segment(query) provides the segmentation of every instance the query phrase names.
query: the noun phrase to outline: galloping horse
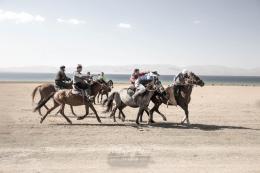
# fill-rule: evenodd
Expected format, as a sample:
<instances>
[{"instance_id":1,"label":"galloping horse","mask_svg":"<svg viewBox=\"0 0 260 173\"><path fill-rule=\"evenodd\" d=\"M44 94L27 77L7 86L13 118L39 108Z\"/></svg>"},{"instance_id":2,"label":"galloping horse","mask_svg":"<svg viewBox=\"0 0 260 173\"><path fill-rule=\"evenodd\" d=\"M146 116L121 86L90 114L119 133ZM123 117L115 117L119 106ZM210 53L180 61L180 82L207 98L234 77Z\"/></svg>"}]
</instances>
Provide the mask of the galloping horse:
<instances>
[{"instance_id":1,"label":"galloping horse","mask_svg":"<svg viewBox=\"0 0 260 173\"><path fill-rule=\"evenodd\" d=\"M139 119L143 111L147 111L149 113L150 111L148 107L150 102L150 100L153 95L155 91L154 86L153 84L148 84L148 86L146 88L146 92L143 94L137 96L136 101L133 100L133 99L128 93L129 88L125 88L121 90L118 92L114 92L105 100L103 104L105 104L107 101L107 108L106 112L110 111L112 109L113 105L113 101L117 102L116 103L116 104L112 111L111 116L113 117L114 121L116 121L115 117L115 113L118 108L121 114L122 114L123 118L123 122L125 118L125 114L123 113L123 109L128 106L132 107L133 108L139 108L138 115L137 113L136 123L139 124ZM150 121L147 122L150 123Z\"/></svg>"},{"instance_id":2,"label":"galloping horse","mask_svg":"<svg viewBox=\"0 0 260 173\"><path fill-rule=\"evenodd\" d=\"M189 77L187 80L187 82L185 84L181 85L179 95L175 96L176 101L178 106L179 106L184 110L185 114L185 116L181 122L183 124L186 120L188 125L189 123L190 125L189 116L188 106L189 104L191 99L191 95L193 88L194 85L197 85L202 87L204 86L204 82L196 75L192 72L190 72ZM166 117L159 111L159 108L163 102L165 104L168 106L169 105L173 105L171 101L170 100L171 95L173 95L169 93L173 93L174 95L174 86L169 86L165 89L166 95L162 97L160 96L154 95L151 99L151 100L154 104L153 108L151 109L150 116L151 120L153 117L153 113L155 112L159 113L166 121Z\"/></svg>"},{"instance_id":3,"label":"galloping horse","mask_svg":"<svg viewBox=\"0 0 260 173\"><path fill-rule=\"evenodd\" d=\"M57 90L53 84L51 84L45 83L47 84L42 84L38 86L33 90L32 95L32 101L34 104L34 99L37 91L39 91L40 95L40 99L38 103L42 102L45 99L52 93L57 91ZM76 116L75 112L74 111L72 106L70 107L73 115ZM72 89L72 82L71 82L68 89ZM41 109L37 110L42 117ZM44 106L48 111L49 109L45 104Z\"/></svg>"},{"instance_id":4,"label":"galloping horse","mask_svg":"<svg viewBox=\"0 0 260 173\"><path fill-rule=\"evenodd\" d=\"M42 123L49 113L55 109L59 106L61 106L60 107L59 111L64 118L71 124L72 123L70 119L64 114L64 110L65 104L67 104L71 106L76 106L85 105L86 109L86 113L84 116L78 117L78 120L84 119L88 114L89 112L89 107L90 107L96 116L97 119L100 123L101 121L93 105L90 100L86 99L86 97L81 95L72 94L72 90L64 89L65 90L60 90L56 92L52 92L48 97L38 104L36 108L35 107L34 112L38 110L42 107L52 98L54 99L54 106L46 112L46 114L42 117L40 122ZM93 84L91 86L91 93L95 96L101 88L102 86L103 85L98 82L93 82Z\"/></svg>"}]
</instances>

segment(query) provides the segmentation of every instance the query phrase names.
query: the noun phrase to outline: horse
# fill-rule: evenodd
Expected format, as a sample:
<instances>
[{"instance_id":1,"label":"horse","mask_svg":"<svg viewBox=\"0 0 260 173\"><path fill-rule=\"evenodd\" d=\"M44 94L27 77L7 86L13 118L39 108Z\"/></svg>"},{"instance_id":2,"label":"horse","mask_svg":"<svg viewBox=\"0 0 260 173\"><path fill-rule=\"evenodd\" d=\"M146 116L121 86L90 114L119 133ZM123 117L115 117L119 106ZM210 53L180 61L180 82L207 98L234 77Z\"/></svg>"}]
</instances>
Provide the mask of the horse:
<instances>
[{"instance_id":1,"label":"horse","mask_svg":"<svg viewBox=\"0 0 260 173\"><path fill-rule=\"evenodd\" d=\"M53 98L54 102L54 106L46 112L46 113L41 119L40 123L42 123L49 113L55 109L60 106L59 112L60 112L62 116L66 119L68 123L72 124L71 120L64 114L64 110L65 104L67 104L71 106L78 106L85 105L86 110L86 114L82 116L78 117L78 120L82 120L83 119L88 115L89 111L89 107L90 107L96 116L98 122L101 122L96 110L93 105L91 101L89 100L84 96L78 94L74 94L73 95L72 90L64 89L56 92L52 92L48 97L38 104L34 110L34 112L38 110L43 106L52 98ZM91 93L95 96L101 88L102 86L103 85L98 82L93 82L90 87L91 87Z\"/></svg>"},{"instance_id":2,"label":"horse","mask_svg":"<svg viewBox=\"0 0 260 173\"><path fill-rule=\"evenodd\" d=\"M110 80L105 84L109 87L105 88L102 88L99 92L97 96L97 102L100 103L101 102L102 104L103 99L103 95L107 95L106 96L107 99L108 97L109 92L111 92L113 87L113 82L114 81ZM99 100L99 99L101 95L101 100Z\"/></svg>"},{"instance_id":3,"label":"horse","mask_svg":"<svg viewBox=\"0 0 260 173\"><path fill-rule=\"evenodd\" d=\"M184 111L185 112L185 116L181 122L183 125L186 120L188 125L190 124L189 118L189 115L188 106L191 100L191 94L194 86L199 86L203 87L205 84L203 80L202 80L196 75L192 72L190 72L186 83L182 85L181 84L179 95L175 96L175 98L177 105L181 107ZM171 100L169 98L171 97L172 93L175 95L174 92L175 86L168 86L165 90L165 95L161 96L155 94L151 99L151 100L154 104L154 105L150 112L150 118L153 122L153 113L156 112L162 116L165 121L166 119L166 118L159 110L159 108L163 102L165 104L168 106L169 105L173 105ZM142 121L142 115L140 118L141 118Z\"/></svg>"},{"instance_id":4,"label":"horse","mask_svg":"<svg viewBox=\"0 0 260 173\"><path fill-rule=\"evenodd\" d=\"M53 84L52 84L44 83L46 84L42 84L34 88L33 92L32 93L32 103L35 103L34 99L37 91L39 91L40 95L40 99L38 103L42 102L45 99L53 92L56 92L57 90ZM71 110L71 111L74 116L77 116L74 111L72 105L71 107L70 106ZM71 82L68 88L66 89L72 89L72 82ZM40 108L38 111L41 116L43 116ZM46 106L48 105L44 105L45 109L48 110L50 109ZM59 113L58 111L57 113Z\"/></svg>"},{"instance_id":5,"label":"horse","mask_svg":"<svg viewBox=\"0 0 260 173\"><path fill-rule=\"evenodd\" d=\"M155 84L151 83L147 85L146 90L144 94L141 94L136 97L136 101L134 101L132 97L128 94L129 88L125 88L121 90L118 92L114 92L102 103L105 104L107 103L107 108L105 112L112 110L111 115L109 116L113 117L114 121L115 122L116 122L115 115L116 110L119 109L119 111L122 115L123 117L122 121L126 120L125 119L125 115L123 111L124 108L128 106L132 107L133 108L139 108L139 109L136 120L136 124L139 124L139 119L143 111L147 111L149 113L150 111L148 107L150 102L150 100L154 93L155 92L154 85ZM112 111L113 104L113 101L117 102L115 106ZM147 122L150 123L150 120Z\"/></svg>"}]
</instances>

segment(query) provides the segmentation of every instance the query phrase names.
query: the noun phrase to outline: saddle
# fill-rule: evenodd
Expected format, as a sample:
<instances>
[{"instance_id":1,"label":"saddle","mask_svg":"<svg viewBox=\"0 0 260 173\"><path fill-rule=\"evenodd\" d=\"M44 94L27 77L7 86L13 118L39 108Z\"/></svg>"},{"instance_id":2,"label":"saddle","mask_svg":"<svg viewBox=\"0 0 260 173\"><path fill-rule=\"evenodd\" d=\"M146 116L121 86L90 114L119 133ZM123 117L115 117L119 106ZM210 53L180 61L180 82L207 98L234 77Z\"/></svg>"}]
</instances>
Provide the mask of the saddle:
<instances>
[{"instance_id":1,"label":"saddle","mask_svg":"<svg viewBox=\"0 0 260 173\"><path fill-rule=\"evenodd\" d=\"M73 88L72 90L71 88L71 93L75 95L77 95L85 97L86 96L85 91L81 89L74 85Z\"/></svg>"},{"instance_id":2,"label":"saddle","mask_svg":"<svg viewBox=\"0 0 260 173\"><path fill-rule=\"evenodd\" d=\"M127 94L131 97L134 95L137 90L136 89L133 85L132 85L128 87L127 90ZM146 90L144 93L140 94L140 96L144 96L147 92Z\"/></svg>"}]
</instances>

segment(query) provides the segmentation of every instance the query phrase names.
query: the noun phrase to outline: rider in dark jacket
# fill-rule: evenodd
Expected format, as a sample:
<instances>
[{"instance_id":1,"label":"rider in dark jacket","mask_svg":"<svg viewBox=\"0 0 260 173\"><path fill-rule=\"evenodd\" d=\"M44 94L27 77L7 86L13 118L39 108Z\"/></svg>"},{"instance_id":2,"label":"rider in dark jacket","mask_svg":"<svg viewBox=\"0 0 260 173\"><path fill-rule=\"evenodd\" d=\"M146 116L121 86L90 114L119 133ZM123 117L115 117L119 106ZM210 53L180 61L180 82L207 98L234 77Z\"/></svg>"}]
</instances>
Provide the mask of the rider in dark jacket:
<instances>
[{"instance_id":1,"label":"rider in dark jacket","mask_svg":"<svg viewBox=\"0 0 260 173\"><path fill-rule=\"evenodd\" d=\"M70 78L66 76L65 71L65 66L61 66L59 71L56 76L55 81L56 86L61 89L67 89L72 86L71 85L71 84L67 82L72 80Z\"/></svg>"}]
</instances>

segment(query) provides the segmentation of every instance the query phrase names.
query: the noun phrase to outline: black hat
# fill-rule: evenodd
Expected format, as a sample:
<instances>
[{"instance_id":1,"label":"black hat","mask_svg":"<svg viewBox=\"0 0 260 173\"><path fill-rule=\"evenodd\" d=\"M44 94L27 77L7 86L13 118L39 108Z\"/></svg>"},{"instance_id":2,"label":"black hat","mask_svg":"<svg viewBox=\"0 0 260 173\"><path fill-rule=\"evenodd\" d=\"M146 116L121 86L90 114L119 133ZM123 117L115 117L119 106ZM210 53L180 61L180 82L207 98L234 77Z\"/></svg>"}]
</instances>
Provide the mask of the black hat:
<instances>
[{"instance_id":1,"label":"black hat","mask_svg":"<svg viewBox=\"0 0 260 173\"><path fill-rule=\"evenodd\" d=\"M61 68L59 69L65 69L65 66L63 65L59 67Z\"/></svg>"},{"instance_id":2,"label":"black hat","mask_svg":"<svg viewBox=\"0 0 260 173\"><path fill-rule=\"evenodd\" d=\"M83 65L79 64L77 65L77 69L80 68L82 68L82 66Z\"/></svg>"},{"instance_id":3,"label":"black hat","mask_svg":"<svg viewBox=\"0 0 260 173\"><path fill-rule=\"evenodd\" d=\"M158 76L160 76L160 73L159 75L157 71L153 71L152 73Z\"/></svg>"}]
</instances>

